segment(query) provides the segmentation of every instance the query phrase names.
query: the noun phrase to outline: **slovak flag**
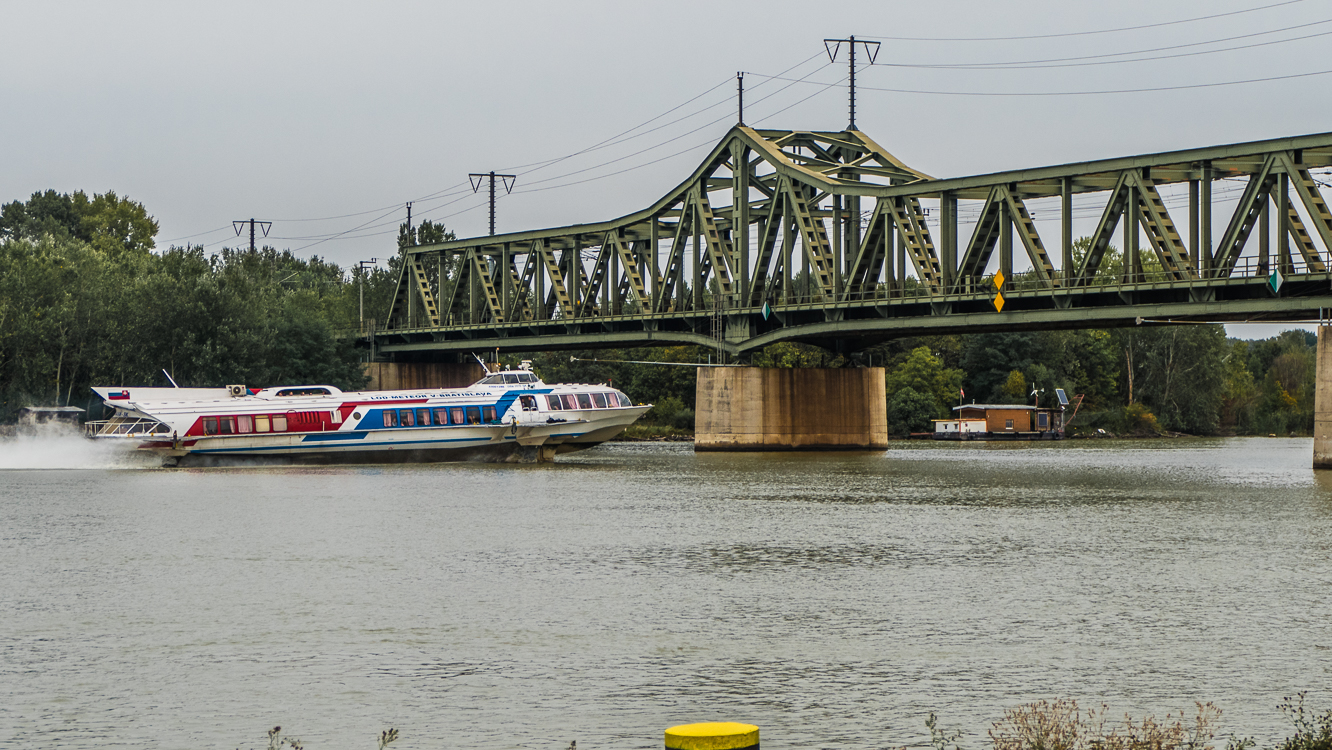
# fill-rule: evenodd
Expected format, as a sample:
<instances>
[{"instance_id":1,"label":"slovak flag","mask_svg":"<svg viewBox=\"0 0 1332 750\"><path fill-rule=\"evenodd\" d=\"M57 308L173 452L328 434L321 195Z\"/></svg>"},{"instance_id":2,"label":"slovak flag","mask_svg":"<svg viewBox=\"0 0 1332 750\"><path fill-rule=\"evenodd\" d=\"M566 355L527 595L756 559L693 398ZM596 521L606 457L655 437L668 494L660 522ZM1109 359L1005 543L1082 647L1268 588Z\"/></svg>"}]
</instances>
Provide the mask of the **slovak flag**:
<instances>
[{"instance_id":1,"label":"slovak flag","mask_svg":"<svg viewBox=\"0 0 1332 750\"><path fill-rule=\"evenodd\" d=\"M131 397L129 392L126 388L118 393L112 393L108 394L109 400L127 400Z\"/></svg>"},{"instance_id":2,"label":"slovak flag","mask_svg":"<svg viewBox=\"0 0 1332 750\"><path fill-rule=\"evenodd\" d=\"M965 398L965 391L962 389L960 389L960 396L963 398Z\"/></svg>"}]
</instances>

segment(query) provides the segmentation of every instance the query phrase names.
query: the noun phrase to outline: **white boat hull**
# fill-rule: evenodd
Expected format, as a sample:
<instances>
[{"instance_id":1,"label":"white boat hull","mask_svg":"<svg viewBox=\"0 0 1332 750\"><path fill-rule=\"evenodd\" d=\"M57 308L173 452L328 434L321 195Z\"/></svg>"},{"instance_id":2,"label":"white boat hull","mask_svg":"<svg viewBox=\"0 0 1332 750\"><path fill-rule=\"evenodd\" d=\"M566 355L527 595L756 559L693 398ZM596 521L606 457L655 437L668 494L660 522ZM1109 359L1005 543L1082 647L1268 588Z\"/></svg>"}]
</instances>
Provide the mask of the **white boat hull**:
<instances>
[{"instance_id":1,"label":"white boat hull","mask_svg":"<svg viewBox=\"0 0 1332 750\"><path fill-rule=\"evenodd\" d=\"M250 463L308 464L462 461L549 461L559 454L589 448L618 435L651 407L632 404L625 395L604 385L546 385L528 373L519 373L522 383L501 382L513 373L502 373L464 389L344 393L330 386L305 386L252 390L239 386L182 393L173 389L95 388L116 411L111 420L86 424L90 438L134 441L139 449L160 454L165 464L187 466Z\"/></svg>"}]
</instances>

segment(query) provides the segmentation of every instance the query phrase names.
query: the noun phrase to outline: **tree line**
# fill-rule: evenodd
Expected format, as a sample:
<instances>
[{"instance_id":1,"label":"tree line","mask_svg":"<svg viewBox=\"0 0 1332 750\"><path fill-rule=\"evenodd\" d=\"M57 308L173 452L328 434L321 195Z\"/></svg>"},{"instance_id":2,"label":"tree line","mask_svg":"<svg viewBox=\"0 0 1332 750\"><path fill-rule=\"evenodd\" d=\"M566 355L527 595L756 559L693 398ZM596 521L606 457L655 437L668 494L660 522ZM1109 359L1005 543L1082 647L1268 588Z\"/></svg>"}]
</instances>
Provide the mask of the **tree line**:
<instances>
[{"instance_id":1,"label":"tree line","mask_svg":"<svg viewBox=\"0 0 1332 750\"><path fill-rule=\"evenodd\" d=\"M95 406L91 385L168 385L164 371L182 386L265 385L318 382L353 390L364 386L363 351L354 347L355 335L363 317L382 319L391 305L401 254L379 268L346 270L317 256L303 258L272 248L227 248L212 254L197 246L155 248L158 225L142 204L110 192L94 196L47 191L0 206L0 421L28 404ZM774 367L885 366L891 431L898 433L924 431L962 402L1054 404L1054 389L1063 388L1077 403L1076 427L1120 434L1171 431L1193 434L1311 434L1313 422L1315 336L1299 330L1261 341L1229 340L1220 325L1141 326L1121 329L978 334L897 339L847 359L815 347L792 343L773 344L750 358L751 365ZM661 425L692 429L695 370L634 361L699 363L716 354L696 346L581 352L572 360L568 352L505 356L509 365L533 358L539 373L550 382L611 382L637 401L658 404L646 419ZM398 249L453 238L441 224L400 228Z\"/></svg>"}]
</instances>

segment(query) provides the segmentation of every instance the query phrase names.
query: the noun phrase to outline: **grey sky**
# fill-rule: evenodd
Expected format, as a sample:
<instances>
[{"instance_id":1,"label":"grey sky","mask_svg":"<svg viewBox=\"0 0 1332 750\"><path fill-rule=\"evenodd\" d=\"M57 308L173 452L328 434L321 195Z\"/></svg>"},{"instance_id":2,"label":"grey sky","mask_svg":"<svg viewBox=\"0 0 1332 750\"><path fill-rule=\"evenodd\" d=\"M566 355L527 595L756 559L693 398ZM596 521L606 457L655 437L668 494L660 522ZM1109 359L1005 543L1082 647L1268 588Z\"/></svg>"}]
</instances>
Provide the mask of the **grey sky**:
<instances>
[{"instance_id":1,"label":"grey sky","mask_svg":"<svg viewBox=\"0 0 1332 750\"><path fill-rule=\"evenodd\" d=\"M498 169L521 174L516 189L498 205L500 232L610 218L644 207L686 176L734 120L734 72L746 70L747 122L777 128L839 129L846 125L845 63L824 67L823 37L1008 37L1115 29L1255 8L1280 0L1079 3L847 2L819 5L806 2L320 3L7 3L3 15L8 32L0 51L0 137L6 145L0 201L23 199L38 189L116 191L143 202L162 225L158 245L203 242L210 250L237 243L229 222L250 217L274 221L270 244L346 264L391 253L404 202L416 199L415 217L440 219L462 237L486 233L485 199L466 188L467 173ZM877 66L861 71L858 127L912 166L939 177L1332 130L1332 74L1234 86L1114 95L976 96L888 93L873 88L965 92L1066 92L1182 86L1332 70L1325 35L1251 48L1134 63L1009 70L946 70ZM1141 56L1175 55L1332 33L1332 1L1304 0L1256 12L1132 31L1026 40L953 42L884 40L878 63L919 64L1044 60L1170 48ZM702 93L702 97L645 127L659 130L534 170L523 166L574 154L643 123ZM836 87L764 79L794 66L788 76ZM1294 28L1206 45L1180 46ZM1249 326L1236 335L1268 335Z\"/></svg>"}]
</instances>

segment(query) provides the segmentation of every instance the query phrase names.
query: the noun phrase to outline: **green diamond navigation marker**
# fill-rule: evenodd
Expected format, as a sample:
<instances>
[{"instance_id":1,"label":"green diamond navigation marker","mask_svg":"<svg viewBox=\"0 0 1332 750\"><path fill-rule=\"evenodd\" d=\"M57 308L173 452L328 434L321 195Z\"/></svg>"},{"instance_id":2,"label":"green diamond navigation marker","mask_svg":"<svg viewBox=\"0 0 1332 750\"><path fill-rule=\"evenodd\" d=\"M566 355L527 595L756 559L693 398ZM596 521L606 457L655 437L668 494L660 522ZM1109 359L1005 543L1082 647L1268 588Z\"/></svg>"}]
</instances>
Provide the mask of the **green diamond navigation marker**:
<instances>
[{"instance_id":1,"label":"green diamond navigation marker","mask_svg":"<svg viewBox=\"0 0 1332 750\"><path fill-rule=\"evenodd\" d=\"M1280 289L1284 281L1279 269L1274 269L1268 278L1268 283L1274 294L1279 294Z\"/></svg>"},{"instance_id":2,"label":"green diamond navigation marker","mask_svg":"<svg viewBox=\"0 0 1332 750\"><path fill-rule=\"evenodd\" d=\"M765 321L768 320L772 312L770 305L765 301L762 310L762 314Z\"/></svg>"}]
</instances>

